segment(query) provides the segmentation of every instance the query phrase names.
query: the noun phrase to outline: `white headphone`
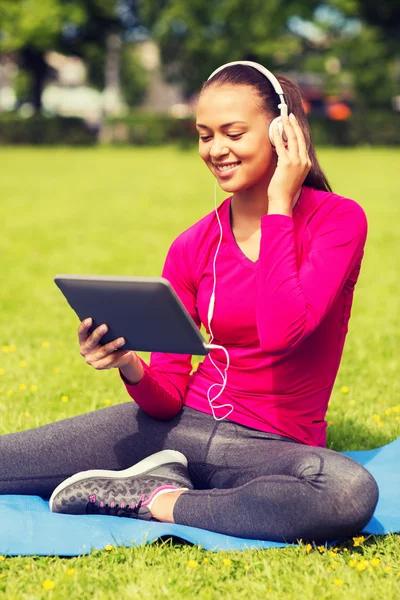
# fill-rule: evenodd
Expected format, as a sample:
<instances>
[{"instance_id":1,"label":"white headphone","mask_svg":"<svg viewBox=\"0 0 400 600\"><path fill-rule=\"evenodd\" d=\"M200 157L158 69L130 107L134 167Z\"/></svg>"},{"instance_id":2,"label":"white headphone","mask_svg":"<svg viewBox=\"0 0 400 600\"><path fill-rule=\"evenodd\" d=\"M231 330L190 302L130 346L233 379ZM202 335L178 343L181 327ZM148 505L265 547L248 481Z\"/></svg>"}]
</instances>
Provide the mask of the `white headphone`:
<instances>
[{"instance_id":1,"label":"white headphone","mask_svg":"<svg viewBox=\"0 0 400 600\"><path fill-rule=\"evenodd\" d=\"M282 88L279 82L272 72L271 72L262 65L258 63L250 61L234 61L223 65L216 69L208 78L209 81L213 76L226 67L236 65L246 65L254 68L263 74L271 83L280 100L278 107L280 110L280 116L273 119L270 124L269 129L269 138L272 145L275 146L273 139L273 131L276 125L282 138L286 143L287 140L283 130L282 119L283 116L288 116L288 109Z\"/></svg>"},{"instance_id":2,"label":"white headphone","mask_svg":"<svg viewBox=\"0 0 400 600\"><path fill-rule=\"evenodd\" d=\"M288 109L280 83L272 73L260 64L249 61L236 61L225 64L218 68L209 76L208 81L217 73L226 67L239 64L253 67L266 76L273 86L275 91L279 95L280 101L278 107L280 110L280 116L273 119L270 124L269 129L269 138L272 145L275 145L273 139L273 130L276 125L282 138L286 143L282 122L282 117L288 115ZM210 360L220 374L223 380L222 384L217 383L210 386L207 396L213 415L216 420L221 420L226 418L235 408L230 404L226 404L213 406L213 402L221 395L227 383L227 375L226 373L230 363L228 351L222 346L211 344L206 344L210 348L218 348L224 351L227 357L227 364L225 368L225 376L213 361L209 353ZM217 181L215 180L214 200L215 202L215 211L220 227L220 238L215 255L213 264L214 278L213 290L210 299L208 310L208 324L211 336L210 342L214 337L211 330L211 321L214 313L216 278L216 260L219 248L222 241L223 233L221 222L218 214L216 201ZM209 393L213 386L222 386L222 388L214 398L210 400ZM223 417L217 417L215 413L215 408L228 408L230 409Z\"/></svg>"}]
</instances>

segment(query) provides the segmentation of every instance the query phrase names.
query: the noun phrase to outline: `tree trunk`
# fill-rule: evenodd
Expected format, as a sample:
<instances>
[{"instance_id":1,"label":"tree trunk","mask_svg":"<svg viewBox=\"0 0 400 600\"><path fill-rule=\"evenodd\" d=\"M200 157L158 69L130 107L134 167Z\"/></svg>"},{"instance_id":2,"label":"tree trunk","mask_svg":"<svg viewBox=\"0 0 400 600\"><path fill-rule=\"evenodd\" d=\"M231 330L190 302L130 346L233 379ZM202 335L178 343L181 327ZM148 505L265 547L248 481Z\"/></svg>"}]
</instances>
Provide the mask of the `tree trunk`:
<instances>
[{"instance_id":1,"label":"tree trunk","mask_svg":"<svg viewBox=\"0 0 400 600\"><path fill-rule=\"evenodd\" d=\"M32 88L31 88L29 101L33 104L36 112L41 112L42 102L41 98L48 68L44 58L44 53L37 49L30 47L25 47L21 53L22 62L21 66L27 70L32 77Z\"/></svg>"}]
</instances>

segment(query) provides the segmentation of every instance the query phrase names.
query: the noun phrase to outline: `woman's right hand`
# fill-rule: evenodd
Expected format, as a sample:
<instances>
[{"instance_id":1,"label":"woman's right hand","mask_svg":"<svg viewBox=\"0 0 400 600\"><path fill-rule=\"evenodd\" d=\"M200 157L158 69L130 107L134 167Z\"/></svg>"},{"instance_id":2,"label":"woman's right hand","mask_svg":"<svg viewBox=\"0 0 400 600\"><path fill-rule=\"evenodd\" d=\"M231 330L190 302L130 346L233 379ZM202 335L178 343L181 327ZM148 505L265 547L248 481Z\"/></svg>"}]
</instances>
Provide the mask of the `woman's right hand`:
<instances>
[{"instance_id":1,"label":"woman's right hand","mask_svg":"<svg viewBox=\"0 0 400 600\"><path fill-rule=\"evenodd\" d=\"M104 324L98 327L90 334L88 331L92 324L92 319L88 318L81 322L78 329L78 336L80 347L80 353L85 359L87 364L98 370L104 370L114 368L119 368L127 381L133 385L137 384L142 379L144 372L143 366L138 356L134 351L128 350L119 350L119 348L125 344L125 338L119 338L104 345L100 345L100 341L109 328Z\"/></svg>"}]
</instances>

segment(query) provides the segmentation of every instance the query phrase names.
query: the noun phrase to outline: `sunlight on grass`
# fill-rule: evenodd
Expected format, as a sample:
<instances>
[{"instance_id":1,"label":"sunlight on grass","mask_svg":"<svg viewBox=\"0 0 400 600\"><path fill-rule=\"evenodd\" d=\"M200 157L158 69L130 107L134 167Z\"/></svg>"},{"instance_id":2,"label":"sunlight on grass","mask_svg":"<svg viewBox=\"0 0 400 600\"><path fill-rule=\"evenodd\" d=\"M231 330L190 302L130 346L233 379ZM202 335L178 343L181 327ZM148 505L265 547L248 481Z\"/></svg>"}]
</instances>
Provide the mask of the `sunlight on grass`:
<instances>
[{"instance_id":1,"label":"sunlight on grass","mask_svg":"<svg viewBox=\"0 0 400 600\"><path fill-rule=\"evenodd\" d=\"M180 232L214 209L213 179L193 149L187 152L171 147L155 149L0 149L2 221L0 241L3 280L0 295L0 434L23 430L107 406L130 401L116 371L97 372L86 365L77 348L77 318L52 280L56 273L80 273L159 276L170 244ZM247 597L313 599L353 597L394 599L400 597L400 536L368 537L332 548L299 546L278 550L212 553L186 544L165 541L138 548L109 548L87 556L72 558L30 557L0 558L0 598L160 598L198 598ZM328 412L328 446L336 450L367 449L380 446L400 436L400 327L398 261L400 255L399 220L400 213L396 179L399 154L396 150L366 149L354 150L321 150L318 154L335 192L359 201L368 216L369 234L362 269L356 288L346 345ZM228 196L218 191L218 203ZM202 357L193 357L194 369ZM149 353L139 353L147 361Z\"/></svg>"}]
</instances>

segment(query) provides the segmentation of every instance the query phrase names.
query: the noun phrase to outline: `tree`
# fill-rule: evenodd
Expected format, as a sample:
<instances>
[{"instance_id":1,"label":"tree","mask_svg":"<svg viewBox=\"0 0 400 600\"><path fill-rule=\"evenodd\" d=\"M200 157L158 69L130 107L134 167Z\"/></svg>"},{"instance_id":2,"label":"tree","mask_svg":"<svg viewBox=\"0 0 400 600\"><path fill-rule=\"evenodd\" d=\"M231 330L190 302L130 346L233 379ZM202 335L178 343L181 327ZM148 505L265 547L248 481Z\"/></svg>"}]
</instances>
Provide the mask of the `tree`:
<instances>
[{"instance_id":1,"label":"tree","mask_svg":"<svg viewBox=\"0 0 400 600\"><path fill-rule=\"evenodd\" d=\"M306 18L312 18L313 11L320 3L316 0L300 1L294 0L222 0L211 2L207 0L138 0L137 7L141 22L148 27L151 33L160 45L164 68L168 80L182 82L184 94L188 97L198 91L201 84L216 67L225 62L244 59L263 61L273 70L287 64L296 65L305 42L287 30L287 19L294 13Z\"/></svg>"},{"instance_id":2,"label":"tree","mask_svg":"<svg viewBox=\"0 0 400 600\"><path fill-rule=\"evenodd\" d=\"M54 50L67 54L74 54L88 60L89 79L93 78L100 87L99 72L103 69L107 36L114 32L123 35L138 24L135 17L135 0L52 0L0 0L0 52L14 52L18 55L21 67L27 70L33 81L31 93L33 106L39 111L41 107L41 97L48 70L44 55L47 50ZM140 73L138 86L143 88L143 75L138 64L136 71ZM124 66L128 64L124 54Z\"/></svg>"},{"instance_id":3,"label":"tree","mask_svg":"<svg viewBox=\"0 0 400 600\"><path fill-rule=\"evenodd\" d=\"M374 0L329 0L325 2L310 0L220 0L212 2L204 0L138 0L137 6L141 21L147 26L160 45L165 72L169 80L180 82L188 97L199 90L202 83L217 66L235 60L254 60L277 72L303 72L311 63L318 68L330 85L341 85L344 80L352 79L358 105L388 106L394 91L394 81L389 72L394 51L394 35L399 26L399 0L381 0L377 6ZM325 70L326 61L336 57L340 65L340 72L335 77ZM293 17L301 23L301 33L289 25ZM325 8L331 18L325 22L319 17Z\"/></svg>"}]
</instances>

